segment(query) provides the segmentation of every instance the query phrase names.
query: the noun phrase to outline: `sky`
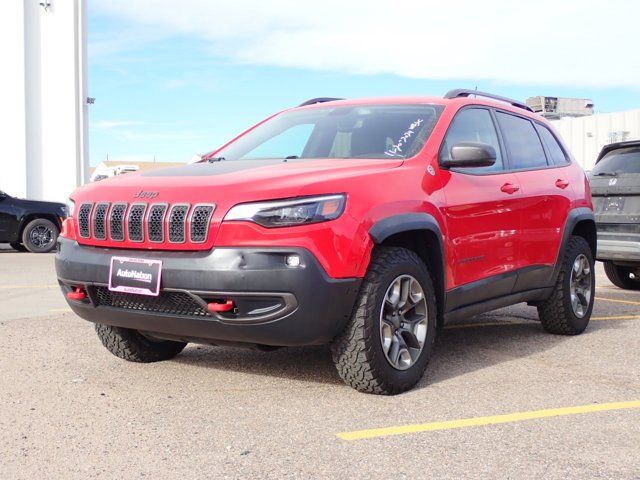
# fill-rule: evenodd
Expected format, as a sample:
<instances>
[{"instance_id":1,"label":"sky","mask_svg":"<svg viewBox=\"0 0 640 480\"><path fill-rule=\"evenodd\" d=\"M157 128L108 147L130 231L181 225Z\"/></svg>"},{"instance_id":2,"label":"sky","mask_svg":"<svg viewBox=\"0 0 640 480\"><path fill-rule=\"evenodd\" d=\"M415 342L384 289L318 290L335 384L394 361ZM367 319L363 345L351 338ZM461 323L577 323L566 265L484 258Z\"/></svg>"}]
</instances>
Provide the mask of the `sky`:
<instances>
[{"instance_id":1,"label":"sky","mask_svg":"<svg viewBox=\"0 0 640 480\"><path fill-rule=\"evenodd\" d=\"M476 88L520 100L539 95L593 98L598 113L640 108L640 57L637 53L636 22L640 15L640 3L623 0L596 1L553 0L416 1L348 0L180 0L88 0L88 26L89 96L97 98L89 113L90 164L95 166L104 159L142 161L188 161L194 154L209 152L268 115L321 95L344 98L409 95L441 96L451 88Z\"/></svg>"}]
</instances>

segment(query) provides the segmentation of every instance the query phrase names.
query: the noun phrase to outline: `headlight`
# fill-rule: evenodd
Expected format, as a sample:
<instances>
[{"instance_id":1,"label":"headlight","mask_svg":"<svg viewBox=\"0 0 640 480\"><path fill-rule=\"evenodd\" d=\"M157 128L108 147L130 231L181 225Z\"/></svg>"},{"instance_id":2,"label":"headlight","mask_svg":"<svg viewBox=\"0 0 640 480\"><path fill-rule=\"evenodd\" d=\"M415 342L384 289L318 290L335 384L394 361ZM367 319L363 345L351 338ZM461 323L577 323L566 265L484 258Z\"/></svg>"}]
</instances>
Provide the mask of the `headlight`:
<instances>
[{"instance_id":1,"label":"headlight","mask_svg":"<svg viewBox=\"0 0 640 480\"><path fill-rule=\"evenodd\" d=\"M74 213L75 207L75 203L72 199L68 199L66 205L66 216L68 217L72 217Z\"/></svg>"},{"instance_id":2,"label":"headlight","mask_svg":"<svg viewBox=\"0 0 640 480\"><path fill-rule=\"evenodd\" d=\"M275 201L243 204L237 205L228 212L224 220L238 220L251 221L266 227L281 227L317 223L335 219L343 213L346 201L345 195L327 195L329 196L310 197L293 200Z\"/></svg>"}]
</instances>

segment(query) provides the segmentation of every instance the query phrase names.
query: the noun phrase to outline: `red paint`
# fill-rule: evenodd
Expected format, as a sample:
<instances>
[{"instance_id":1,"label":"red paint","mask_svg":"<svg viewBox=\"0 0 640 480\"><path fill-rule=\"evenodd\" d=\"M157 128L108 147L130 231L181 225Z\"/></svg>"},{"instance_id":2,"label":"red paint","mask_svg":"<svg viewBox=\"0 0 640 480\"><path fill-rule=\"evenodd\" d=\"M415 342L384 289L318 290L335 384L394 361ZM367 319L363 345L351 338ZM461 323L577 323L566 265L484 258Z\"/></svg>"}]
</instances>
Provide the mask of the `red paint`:
<instances>
[{"instance_id":1,"label":"red paint","mask_svg":"<svg viewBox=\"0 0 640 480\"><path fill-rule=\"evenodd\" d=\"M478 98L388 98L341 101L341 105L441 103L445 108L431 136L420 153L406 160L326 159L256 168L242 172L207 176L155 177L128 174L81 187L71 196L78 206L84 202L135 202L133 195L141 190L161 192L153 202L182 203L216 203L216 208L211 220L209 236L204 244L139 243L81 239L74 219L66 219L62 235L76 239L80 244L119 249L169 250L209 250L215 247L245 246L250 247L285 246L306 248L314 254L329 276L334 278L363 277L374 245L368 231L375 222L392 215L416 212L427 212L437 220L443 234L447 289L503 272L531 265L550 265L555 262L568 210L581 206L592 207L588 184L581 169L575 162L565 167L485 175L468 175L438 168L438 152L447 129L457 110L471 104L500 108L548 124L543 118L519 108ZM348 196L345 211L337 220L305 226L269 229L247 222L222 220L231 207L240 203L344 192ZM301 108L325 108L321 104ZM434 174L427 173L427 166L432 166Z\"/></svg>"},{"instance_id":2,"label":"red paint","mask_svg":"<svg viewBox=\"0 0 640 480\"><path fill-rule=\"evenodd\" d=\"M234 309L235 306L233 301L232 300L228 300L224 303L217 303L213 302L207 304L207 308L209 312L228 312Z\"/></svg>"},{"instance_id":3,"label":"red paint","mask_svg":"<svg viewBox=\"0 0 640 480\"><path fill-rule=\"evenodd\" d=\"M71 300L77 301L81 301L87 298L87 295L83 288L78 287L76 287L72 290L66 293L66 297Z\"/></svg>"}]
</instances>

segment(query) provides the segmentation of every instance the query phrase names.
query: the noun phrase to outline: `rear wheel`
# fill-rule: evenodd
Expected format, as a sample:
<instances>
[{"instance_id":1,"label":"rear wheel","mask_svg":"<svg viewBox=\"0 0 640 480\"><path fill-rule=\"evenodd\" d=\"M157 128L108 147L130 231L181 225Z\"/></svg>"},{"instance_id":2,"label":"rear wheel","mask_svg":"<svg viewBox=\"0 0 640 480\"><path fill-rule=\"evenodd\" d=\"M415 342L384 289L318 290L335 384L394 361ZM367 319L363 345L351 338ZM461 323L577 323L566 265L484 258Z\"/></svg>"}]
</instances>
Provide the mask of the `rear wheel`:
<instances>
[{"instance_id":1,"label":"rear wheel","mask_svg":"<svg viewBox=\"0 0 640 480\"><path fill-rule=\"evenodd\" d=\"M45 253L51 251L55 247L59 232L57 227L54 223L47 219L39 218L28 223L23 232L22 237L22 242L28 251L35 253Z\"/></svg>"},{"instance_id":2,"label":"rear wheel","mask_svg":"<svg viewBox=\"0 0 640 480\"><path fill-rule=\"evenodd\" d=\"M350 322L344 331L332 344L333 359L340 376L350 386L361 392L381 394L397 394L412 388L421 378L426 368L433 346L436 330L436 305L433 285L425 264L414 252L403 248L391 247L382 247L375 250Z\"/></svg>"},{"instance_id":3,"label":"rear wheel","mask_svg":"<svg viewBox=\"0 0 640 480\"><path fill-rule=\"evenodd\" d=\"M595 277L593 256L589 245L584 238L572 235L566 247L560 271L551 297L538 306L538 314L544 328L550 333L568 335L575 335L583 332L588 325L593 307L593 300L595 292Z\"/></svg>"},{"instance_id":4,"label":"rear wheel","mask_svg":"<svg viewBox=\"0 0 640 480\"><path fill-rule=\"evenodd\" d=\"M23 244L19 242L10 242L10 246L15 250L19 252L26 252L27 250Z\"/></svg>"},{"instance_id":5,"label":"rear wheel","mask_svg":"<svg viewBox=\"0 0 640 480\"><path fill-rule=\"evenodd\" d=\"M631 267L628 267L617 265L610 261L606 261L604 264L605 273L608 279L616 286L623 289L636 290L640 290L640 277L633 272L638 270Z\"/></svg>"},{"instance_id":6,"label":"rear wheel","mask_svg":"<svg viewBox=\"0 0 640 480\"><path fill-rule=\"evenodd\" d=\"M183 342L179 342L163 340L156 341L149 338L134 330L100 324L95 324L95 330L103 345L114 355L118 357L132 362L147 363L161 361L171 359L181 352L187 344Z\"/></svg>"}]
</instances>

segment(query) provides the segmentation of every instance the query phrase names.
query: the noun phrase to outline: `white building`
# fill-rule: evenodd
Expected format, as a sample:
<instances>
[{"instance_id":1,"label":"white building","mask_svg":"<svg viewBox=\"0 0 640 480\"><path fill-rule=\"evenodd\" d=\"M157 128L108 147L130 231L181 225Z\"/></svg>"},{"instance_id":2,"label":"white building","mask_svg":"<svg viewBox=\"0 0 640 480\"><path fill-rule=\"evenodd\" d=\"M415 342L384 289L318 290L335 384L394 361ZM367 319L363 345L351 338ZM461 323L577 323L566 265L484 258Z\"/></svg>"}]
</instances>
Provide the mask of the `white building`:
<instances>
[{"instance_id":1,"label":"white building","mask_svg":"<svg viewBox=\"0 0 640 480\"><path fill-rule=\"evenodd\" d=\"M0 17L0 64L3 72L0 78L0 140L2 151L0 158L0 189L14 196L37 199L65 201L71 191L88 179L87 109L86 6L85 0L4 0Z\"/></svg>"},{"instance_id":2,"label":"white building","mask_svg":"<svg viewBox=\"0 0 640 480\"><path fill-rule=\"evenodd\" d=\"M578 162L587 170L592 168L599 153L603 146L616 142L640 139L640 109L602 114L573 118L563 118L551 122L561 135Z\"/></svg>"}]
</instances>

